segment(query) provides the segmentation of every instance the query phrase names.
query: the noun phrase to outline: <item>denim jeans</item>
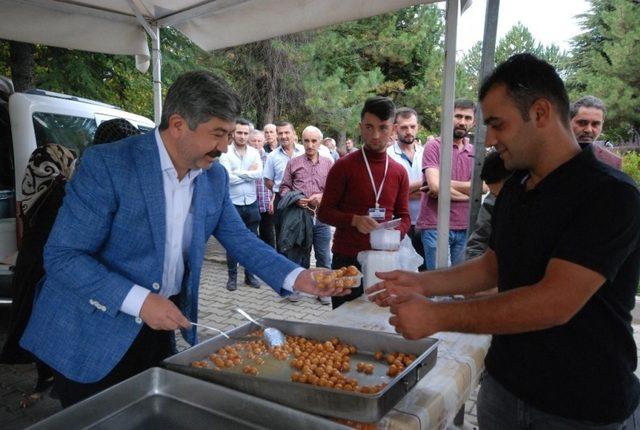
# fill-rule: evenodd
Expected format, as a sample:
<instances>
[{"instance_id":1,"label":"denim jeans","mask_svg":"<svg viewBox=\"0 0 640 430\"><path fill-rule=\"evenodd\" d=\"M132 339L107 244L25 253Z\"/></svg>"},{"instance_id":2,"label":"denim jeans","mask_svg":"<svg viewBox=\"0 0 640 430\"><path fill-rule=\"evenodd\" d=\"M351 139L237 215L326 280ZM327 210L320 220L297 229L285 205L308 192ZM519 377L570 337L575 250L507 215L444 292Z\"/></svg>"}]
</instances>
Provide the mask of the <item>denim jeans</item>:
<instances>
[{"instance_id":1,"label":"denim jeans","mask_svg":"<svg viewBox=\"0 0 640 430\"><path fill-rule=\"evenodd\" d=\"M449 262L452 266L464 261L464 251L466 244L466 229L461 230L450 230L448 235L449 249ZM424 256L427 270L434 270L436 266L437 229L424 229L421 236L424 249Z\"/></svg>"},{"instance_id":2,"label":"denim jeans","mask_svg":"<svg viewBox=\"0 0 640 430\"><path fill-rule=\"evenodd\" d=\"M602 425L573 420L546 413L535 408L521 400L512 394L486 372L478 395L477 412L479 429L502 430L640 430L640 406L623 422Z\"/></svg>"},{"instance_id":3,"label":"denim jeans","mask_svg":"<svg viewBox=\"0 0 640 430\"><path fill-rule=\"evenodd\" d=\"M331 233L330 226L321 222L316 219L313 231L313 247L316 260L316 267L331 268L332 258L330 249Z\"/></svg>"},{"instance_id":4,"label":"denim jeans","mask_svg":"<svg viewBox=\"0 0 640 430\"><path fill-rule=\"evenodd\" d=\"M321 222L316 220L313 229L313 249L316 260L316 267L331 268L332 259L330 249L331 233L330 226ZM310 254L305 256L301 259L288 256L293 262L305 268L310 268Z\"/></svg>"},{"instance_id":5,"label":"denim jeans","mask_svg":"<svg viewBox=\"0 0 640 430\"><path fill-rule=\"evenodd\" d=\"M258 229L260 222L260 215L257 201L249 205L238 206L240 205L234 205L238 213L242 219L246 227L252 232L257 235ZM228 273L230 277L237 277L237 271L238 261L227 252L227 261ZM253 279L253 274L245 270L245 279Z\"/></svg>"}]
</instances>

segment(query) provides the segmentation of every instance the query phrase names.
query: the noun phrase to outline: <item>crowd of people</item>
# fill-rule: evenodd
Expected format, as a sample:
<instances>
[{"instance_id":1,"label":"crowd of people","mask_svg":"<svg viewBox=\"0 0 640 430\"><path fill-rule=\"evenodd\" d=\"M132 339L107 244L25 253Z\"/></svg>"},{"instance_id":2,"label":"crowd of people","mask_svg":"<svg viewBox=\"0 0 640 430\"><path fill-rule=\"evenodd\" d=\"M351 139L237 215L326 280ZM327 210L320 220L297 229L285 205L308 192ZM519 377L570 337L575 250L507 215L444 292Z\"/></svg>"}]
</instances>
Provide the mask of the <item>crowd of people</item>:
<instances>
[{"instance_id":1,"label":"crowd of people","mask_svg":"<svg viewBox=\"0 0 640 430\"><path fill-rule=\"evenodd\" d=\"M390 306L390 324L407 339L418 339L440 331L493 334L477 406L481 429L545 428L640 429L640 385L633 372L638 361L630 324L640 267L640 193L631 179L608 164L613 160L595 148L607 112L601 100L588 95L570 105L562 80L551 65L528 54L516 55L497 67L481 86L479 98L487 131L485 146L489 149L480 175L486 195L473 232L468 232L474 151L470 135L476 123L477 105L465 98L455 101L450 195L449 268L435 270L442 136L418 141L419 114L410 107L397 108L389 98L378 96L364 100L359 127L361 148L348 138L343 149L313 124L303 128L299 142L295 126L287 120L265 125L260 131L242 117L239 96L221 79L205 71L181 75L167 92L160 126L149 133L133 136L86 150L77 169L74 154L55 144L37 150L31 158L26 177L41 179L38 170L44 161L56 166L41 186L25 178L23 210L27 230L17 269L25 268L18 280L25 295L15 331L2 354L5 361L13 354L37 358L43 385L54 376L56 393L65 407L152 366L174 351L173 331L180 328L188 342L195 343L199 282L206 241L213 234L227 250L228 290L238 289L238 265L245 266L244 285L258 289L263 281L278 294L296 302L304 292L335 308L366 293L380 306ZM370 249L369 235L380 222L399 218L399 229L424 259L423 271L377 273L382 281L365 291L360 286L342 291L317 288L312 271L358 264L357 253ZM454 296L463 299L433 302L432 296ZM317 268L310 268L313 249Z\"/></svg>"}]
</instances>

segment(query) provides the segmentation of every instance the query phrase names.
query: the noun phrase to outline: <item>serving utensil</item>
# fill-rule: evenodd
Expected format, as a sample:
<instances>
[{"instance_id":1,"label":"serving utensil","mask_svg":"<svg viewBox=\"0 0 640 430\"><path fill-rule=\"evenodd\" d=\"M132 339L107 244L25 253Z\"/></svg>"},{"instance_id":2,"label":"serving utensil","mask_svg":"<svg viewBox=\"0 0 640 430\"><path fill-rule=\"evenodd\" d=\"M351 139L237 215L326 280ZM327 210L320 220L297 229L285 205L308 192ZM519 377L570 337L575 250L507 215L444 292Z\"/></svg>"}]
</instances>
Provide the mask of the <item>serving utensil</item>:
<instances>
[{"instance_id":1,"label":"serving utensil","mask_svg":"<svg viewBox=\"0 0 640 430\"><path fill-rule=\"evenodd\" d=\"M284 345L286 340L284 334L279 330L275 328L271 327L267 327L253 318L246 312L240 308L236 308L235 310L248 320L264 329L263 338L267 345L271 348Z\"/></svg>"},{"instance_id":2,"label":"serving utensil","mask_svg":"<svg viewBox=\"0 0 640 430\"><path fill-rule=\"evenodd\" d=\"M198 323L195 323L190 321L190 324L194 326L203 328L208 329L208 330L217 332L225 337L225 338L230 339L230 336L229 336L224 332L223 331L213 327Z\"/></svg>"}]
</instances>

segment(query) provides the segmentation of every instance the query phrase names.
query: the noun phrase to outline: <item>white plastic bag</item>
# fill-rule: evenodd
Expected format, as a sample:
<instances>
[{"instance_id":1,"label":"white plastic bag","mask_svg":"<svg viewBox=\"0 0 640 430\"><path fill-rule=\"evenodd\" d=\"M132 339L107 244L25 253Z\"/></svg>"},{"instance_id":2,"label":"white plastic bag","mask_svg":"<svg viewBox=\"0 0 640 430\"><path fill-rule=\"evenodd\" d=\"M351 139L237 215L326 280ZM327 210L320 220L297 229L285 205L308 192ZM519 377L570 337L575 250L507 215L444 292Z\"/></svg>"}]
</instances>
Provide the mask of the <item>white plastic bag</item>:
<instances>
[{"instance_id":1,"label":"white plastic bag","mask_svg":"<svg viewBox=\"0 0 640 430\"><path fill-rule=\"evenodd\" d=\"M407 236L401 241L399 250L395 251L389 251L371 250L359 252L357 258L361 266L363 275L363 287L367 288L381 280L375 276L375 272L385 272L395 270L399 270L416 271L423 261L422 257L416 253L409 238Z\"/></svg>"},{"instance_id":2,"label":"white plastic bag","mask_svg":"<svg viewBox=\"0 0 640 430\"><path fill-rule=\"evenodd\" d=\"M398 250L400 258L401 268L403 270L417 272L419 267L424 261L423 257L418 254L415 250L409 237L406 235L403 239L400 244L400 249Z\"/></svg>"}]
</instances>

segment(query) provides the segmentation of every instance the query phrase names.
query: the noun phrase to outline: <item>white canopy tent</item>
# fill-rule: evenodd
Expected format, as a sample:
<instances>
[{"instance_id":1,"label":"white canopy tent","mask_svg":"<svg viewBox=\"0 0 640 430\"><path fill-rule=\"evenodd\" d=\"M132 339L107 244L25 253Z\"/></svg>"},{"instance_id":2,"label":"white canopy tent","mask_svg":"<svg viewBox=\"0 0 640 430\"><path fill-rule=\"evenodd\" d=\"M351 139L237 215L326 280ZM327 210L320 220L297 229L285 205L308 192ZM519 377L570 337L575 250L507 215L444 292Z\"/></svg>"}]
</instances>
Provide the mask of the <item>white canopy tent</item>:
<instances>
[{"instance_id":1,"label":"white canopy tent","mask_svg":"<svg viewBox=\"0 0 640 430\"><path fill-rule=\"evenodd\" d=\"M287 34L314 29L338 23L377 15L417 4L446 1L445 66L443 72L443 103L441 131L443 141L441 158L440 193L438 212L438 267L447 266L447 243L449 220L453 104L455 95L455 64L457 24L461 5L466 8L472 0L0 0L0 38L11 40L104 53L134 55L136 59L136 67L144 73L152 62L154 93L154 121L159 124L161 112L161 87L160 28L170 26L176 28L205 50L215 50ZM500 0L489 0L487 10L489 14L491 4L498 4ZM146 36L151 39L152 49L150 55ZM492 35L495 41L495 27Z\"/></svg>"}]
</instances>

